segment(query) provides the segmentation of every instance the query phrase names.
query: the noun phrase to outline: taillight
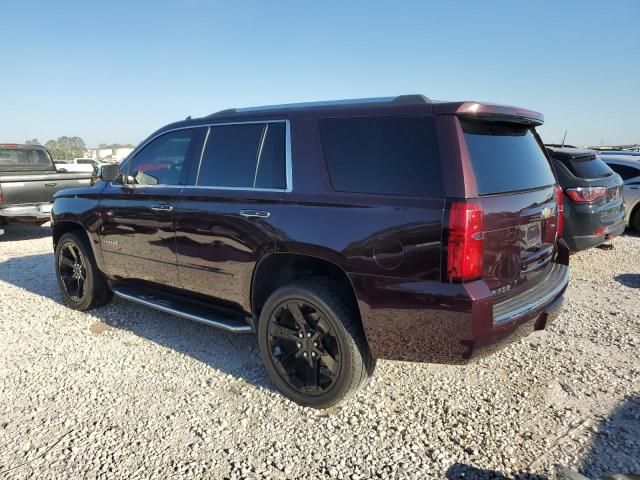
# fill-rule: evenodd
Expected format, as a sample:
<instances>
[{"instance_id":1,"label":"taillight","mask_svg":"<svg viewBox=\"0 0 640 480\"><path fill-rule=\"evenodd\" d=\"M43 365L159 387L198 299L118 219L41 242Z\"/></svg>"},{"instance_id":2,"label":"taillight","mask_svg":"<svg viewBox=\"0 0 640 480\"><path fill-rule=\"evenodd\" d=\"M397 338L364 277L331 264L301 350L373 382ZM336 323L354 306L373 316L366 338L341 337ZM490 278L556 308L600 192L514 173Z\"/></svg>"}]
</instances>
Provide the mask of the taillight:
<instances>
[{"instance_id":1,"label":"taillight","mask_svg":"<svg viewBox=\"0 0 640 480\"><path fill-rule=\"evenodd\" d=\"M1 184L0 187L0 204L3 204L4 203L4 199L3 198Z\"/></svg>"},{"instance_id":2,"label":"taillight","mask_svg":"<svg viewBox=\"0 0 640 480\"><path fill-rule=\"evenodd\" d=\"M483 211L477 203L469 202L454 202L451 206L449 220L449 229L447 263L447 277L449 281L468 281L477 279L481 277L483 268L484 238Z\"/></svg>"},{"instance_id":3,"label":"taillight","mask_svg":"<svg viewBox=\"0 0 640 480\"><path fill-rule=\"evenodd\" d=\"M556 184L555 189L556 193L557 211L557 236L559 239L562 235L563 231L564 218L563 213L563 191L561 187Z\"/></svg>"},{"instance_id":4,"label":"taillight","mask_svg":"<svg viewBox=\"0 0 640 480\"><path fill-rule=\"evenodd\" d=\"M597 199L606 195L606 187L579 187L575 188L569 188L564 191L570 199L576 202L591 202Z\"/></svg>"}]
</instances>

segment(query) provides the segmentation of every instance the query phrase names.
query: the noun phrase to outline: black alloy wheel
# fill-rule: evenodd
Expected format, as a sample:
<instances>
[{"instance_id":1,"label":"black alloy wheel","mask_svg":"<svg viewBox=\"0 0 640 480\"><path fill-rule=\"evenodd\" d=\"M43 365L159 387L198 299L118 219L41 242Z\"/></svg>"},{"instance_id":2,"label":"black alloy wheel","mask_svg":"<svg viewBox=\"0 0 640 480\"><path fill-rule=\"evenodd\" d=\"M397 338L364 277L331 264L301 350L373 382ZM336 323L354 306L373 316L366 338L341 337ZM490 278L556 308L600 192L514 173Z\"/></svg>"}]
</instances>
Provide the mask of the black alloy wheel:
<instances>
[{"instance_id":1,"label":"black alloy wheel","mask_svg":"<svg viewBox=\"0 0 640 480\"><path fill-rule=\"evenodd\" d=\"M86 260L79 248L74 242L70 240L61 245L58 257L58 271L64 293L69 297L72 302L81 303L87 292L86 284L87 278L87 265Z\"/></svg>"},{"instance_id":2,"label":"black alloy wheel","mask_svg":"<svg viewBox=\"0 0 640 480\"><path fill-rule=\"evenodd\" d=\"M376 361L370 353L355 299L349 297L349 293L333 279L322 277L306 277L292 282L278 289L271 294L260 311L257 330L260 353L267 372L276 387L290 399L302 405L317 408L327 408L351 397L367 384L373 373Z\"/></svg>"},{"instance_id":3,"label":"black alloy wheel","mask_svg":"<svg viewBox=\"0 0 640 480\"><path fill-rule=\"evenodd\" d=\"M269 321L269 345L276 368L282 377L287 379L291 386L298 391L307 395L319 395L329 390L337 380L341 366L341 354L335 331L315 306L305 301L292 301L282 302L274 311Z\"/></svg>"},{"instance_id":4,"label":"black alloy wheel","mask_svg":"<svg viewBox=\"0 0 640 480\"><path fill-rule=\"evenodd\" d=\"M55 264L57 280L65 302L71 308L83 311L89 310L106 304L112 297L112 292L105 277L98 268L88 240L85 234L81 231L74 230L66 233L57 241L55 251Z\"/></svg>"}]
</instances>

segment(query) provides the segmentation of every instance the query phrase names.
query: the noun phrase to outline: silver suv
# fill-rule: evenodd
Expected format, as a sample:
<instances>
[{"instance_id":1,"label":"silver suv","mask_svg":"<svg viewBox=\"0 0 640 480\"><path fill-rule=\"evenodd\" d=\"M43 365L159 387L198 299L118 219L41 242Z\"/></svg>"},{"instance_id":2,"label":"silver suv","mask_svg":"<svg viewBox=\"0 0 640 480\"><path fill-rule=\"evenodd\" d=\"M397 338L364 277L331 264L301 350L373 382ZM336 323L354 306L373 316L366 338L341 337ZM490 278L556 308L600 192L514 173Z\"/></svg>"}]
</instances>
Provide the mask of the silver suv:
<instances>
[{"instance_id":1,"label":"silver suv","mask_svg":"<svg viewBox=\"0 0 640 480\"><path fill-rule=\"evenodd\" d=\"M626 205L626 215L625 222L627 226L633 227L636 231L640 233L640 156L615 154L600 154L599 157L610 166L609 167L622 177L624 184L623 194Z\"/></svg>"}]
</instances>

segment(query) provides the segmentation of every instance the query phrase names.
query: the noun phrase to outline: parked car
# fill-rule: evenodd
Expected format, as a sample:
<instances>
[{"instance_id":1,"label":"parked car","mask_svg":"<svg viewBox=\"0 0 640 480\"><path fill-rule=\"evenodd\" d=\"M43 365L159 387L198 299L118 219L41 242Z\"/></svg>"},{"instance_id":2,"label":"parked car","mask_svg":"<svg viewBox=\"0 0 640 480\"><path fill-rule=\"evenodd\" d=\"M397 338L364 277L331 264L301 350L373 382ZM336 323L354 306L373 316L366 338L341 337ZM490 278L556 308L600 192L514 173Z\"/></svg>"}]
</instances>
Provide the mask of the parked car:
<instances>
[{"instance_id":1,"label":"parked car","mask_svg":"<svg viewBox=\"0 0 640 480\"><path fill-rule=\"evenodd\" d=\"M53 196L58 190L89 185L91 175L86 173L78 174L61 174L57 172L49 154L44 147L35 145L5 144L0 144L0 225L15 222L24 222L41 224L49 221Z\"/></svg>"},{"instance_id":2,"label":"parked car","mask_svg":"<svg viewBox=\"0 0 640 480\"><path fill-rule=\"evenodd\" d=\"M571 148L546 147L552 159L558 180L564 192L564 222L563 237L572 251L581 251L601 244L612 239L622 233L625 227L624 222L625 211L622 193L622 179L590 150Z\"/></svg>"},{"instance_id":3,"label":"parked car","mask_svg":"<svg viewBox=\"0 0 640 480\"><path fill-rule=\"evenodd\" d=\"M89 162L77 162L74 160L54 160L54 163L57 169L60 173L72 173L83 172L87 173L96 172L96 168L93 163Z\"/></svg>"},{"instance_id":4,"label":"parked car","mask_svg":"<svg viewBox=\"0 0 640 480\"><path fill-rule=\"evenodd\" d=\"M624 187L623 194L626 205L626 209L625 224L633 228L640 233L640 157L633 155L623 155L613 154L607 153L598 154L600 158L614 171L621 176L624 183Z\"/></svg>"},{"instance_id":5,"label":"parked car","mask_svg":"<svg viewBox=\"0 0 640 480\"><path fill-rule=\"evenodd\" d=\"M568 280L568 248L561 238L562 195L535 127L543 122L540 114L523 109L470 102L432 102L420 95L390 98L313 103L228 110L167 125L149 136L120 167L103 166L102 179L93 188L68 190L57 194L52 214L57 280L68 306L82 311L107 303L112 295L233 332L255 332L264 364L275 385L291 399L305 406L328 407L357 392L373 373L377 358L453 364L468 362L534 330L542 329L557 316Z\"/></svg>"}]
</instances>

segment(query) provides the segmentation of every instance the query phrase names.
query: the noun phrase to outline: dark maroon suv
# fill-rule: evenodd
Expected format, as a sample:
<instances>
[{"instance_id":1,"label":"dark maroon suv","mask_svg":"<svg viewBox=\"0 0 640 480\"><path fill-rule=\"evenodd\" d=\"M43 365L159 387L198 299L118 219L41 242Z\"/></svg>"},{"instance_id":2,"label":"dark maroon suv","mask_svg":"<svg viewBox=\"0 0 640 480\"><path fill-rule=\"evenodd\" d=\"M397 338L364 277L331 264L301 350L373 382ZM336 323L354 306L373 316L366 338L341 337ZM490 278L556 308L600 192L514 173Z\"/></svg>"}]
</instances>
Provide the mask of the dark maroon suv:
<instances>
[{"instance_id":1,"label":"dark maroon suv","mask_svg":"<svg viewBox=\"0 0 640 480\"><path fill-rule=\"evenodd\" d=\"M552 167L534 127L542 123L542 115L523 109L472 102L433 102L418 94L398 97L232 109L167 125L142 142L118 170L107 165L95 186L59 192L52 210L57 279L67 304L81 311L101 306L113 295L232 332L256 332L264 366L278 388L297 403L325 408L355 393L372 375L377 358L442 363L465 363L534 330L543 329L558 312L568 280L568 249L561 239L562 205Z\"/></svg>"}]
</instances>

